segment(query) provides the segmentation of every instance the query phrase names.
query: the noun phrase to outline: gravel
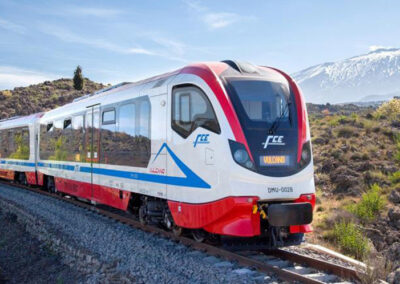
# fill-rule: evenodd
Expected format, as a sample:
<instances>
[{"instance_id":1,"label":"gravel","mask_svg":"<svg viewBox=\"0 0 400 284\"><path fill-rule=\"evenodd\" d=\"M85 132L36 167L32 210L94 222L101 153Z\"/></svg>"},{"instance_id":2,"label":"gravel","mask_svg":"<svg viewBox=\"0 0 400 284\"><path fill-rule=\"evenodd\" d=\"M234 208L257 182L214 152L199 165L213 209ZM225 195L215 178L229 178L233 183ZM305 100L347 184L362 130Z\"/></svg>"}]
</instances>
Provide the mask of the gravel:
<instances>
[{"instance_id":1,"label":"gravel","mask_svg":"<svg viewBox=\"0 0 400 284\"><path fill-rule=\"evenodd\" d=\"M62 260L64 264L86 275L82 282L91 283L105 282L170 283L219 283L223 282L236 283L272 283L277 280L248 268L239 267L234 263L223 260L192 249L164 238L137 230L95 213L55 199L10 186L0 185L0 208L11 211L18 216L19 221L26 222L26 227L31 233L36 234L39 240L49 242L49 246L63 256Z\"/></svg>"},{"instance_id":2,"label":"gravel","mask_svg":"<svg viewBox=\"0 0 400 284\"><path fill-rule=\"evenodd\" d=\"M18 222L17 216L9 213L3 215L0 210L0 283L68 283L76 283L82 280L83 275L61 263L60 256L49 249L47 245L42 243L36 238L26 231L24 225Z\"/></svg>"}]
</instances>

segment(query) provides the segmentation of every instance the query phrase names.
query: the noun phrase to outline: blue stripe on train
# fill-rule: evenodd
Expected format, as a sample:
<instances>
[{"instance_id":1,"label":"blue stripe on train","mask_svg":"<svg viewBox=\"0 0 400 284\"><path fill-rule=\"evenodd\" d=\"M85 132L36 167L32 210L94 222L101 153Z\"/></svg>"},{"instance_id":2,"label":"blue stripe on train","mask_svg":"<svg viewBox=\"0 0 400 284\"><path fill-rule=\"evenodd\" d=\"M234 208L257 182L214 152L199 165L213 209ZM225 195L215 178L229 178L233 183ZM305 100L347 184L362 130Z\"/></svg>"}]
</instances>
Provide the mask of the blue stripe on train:
<instances>
[{"instance_id":1,"label":"blue stripe on train","mask_svg":"<svg viewBox=\"0 0 400 284\"><path fill-rule=\"evenodd\" d=\"M198 176L177 157L168 146L165 142L158 152L156 156L153 161L154 162L164 148L165 148L179 168L186 177L161 176L161 175L135 172L116 170L112 169L94 168L83 166L76 167L76 169L83 173L91 173L93 169L93 174L123 178L170 185L182 186L191 187L202 188L206 188L208 189L212 187ZM66 170L71 171L75 171L75 166L50 163L39 162L38 165L40 167L52 168Z\"/></svg>"},{"instance_id":2,"label":"blue stripe on train","mask_svg":"<svg viewBox=\"0 0 400 284\"><path fill-rule=\"evenodd\" d=\"M0 164L5 164L21 166L34 167L35 167L35 163L27 162L11 161L2 160L1 159Z\"/></svg>"}]
</instances>

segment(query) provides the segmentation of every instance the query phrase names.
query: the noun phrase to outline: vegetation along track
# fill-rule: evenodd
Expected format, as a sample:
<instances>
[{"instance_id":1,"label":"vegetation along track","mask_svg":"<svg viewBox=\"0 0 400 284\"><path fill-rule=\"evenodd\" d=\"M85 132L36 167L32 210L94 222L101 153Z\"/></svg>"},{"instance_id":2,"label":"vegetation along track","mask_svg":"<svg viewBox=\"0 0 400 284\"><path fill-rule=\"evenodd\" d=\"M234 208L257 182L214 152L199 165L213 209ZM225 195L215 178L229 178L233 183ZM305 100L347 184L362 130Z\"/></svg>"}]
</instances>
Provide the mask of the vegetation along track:
<instances>
[{"instance_id":1,"label":"vegetation along track","mask_svg":"<svg viewBox=\"0 0 400 284\"><path fill-rule=\"evenodd\" d=\"M230 261L236 262L240 265L254 268L260 272L268 274L274 274L280 279L292 282L311 283L341 283L345 280L355 282L360 282L360 272L340 265L287 251L279 249L273 250L262 250L257 252L241 253L232 252L209 244L197 242L194 240L184 236L176 236L172 233L157 227L149 225L144 225L138 221L113 211L101 208L70 198L66 198L55 193L50 193L36 188L18 184L12 184L13 186L34 192L40 194L50 196L57 199L74 204L76 206L93 211L99 214L115 220L127 225L144 231L162 236L181 243L194 249L205 252L214 256L223 258ZM0 180L0 184L10 185L10 183ZM263 256L262 260L259 256Z\"/></svg>"}]
</instances>

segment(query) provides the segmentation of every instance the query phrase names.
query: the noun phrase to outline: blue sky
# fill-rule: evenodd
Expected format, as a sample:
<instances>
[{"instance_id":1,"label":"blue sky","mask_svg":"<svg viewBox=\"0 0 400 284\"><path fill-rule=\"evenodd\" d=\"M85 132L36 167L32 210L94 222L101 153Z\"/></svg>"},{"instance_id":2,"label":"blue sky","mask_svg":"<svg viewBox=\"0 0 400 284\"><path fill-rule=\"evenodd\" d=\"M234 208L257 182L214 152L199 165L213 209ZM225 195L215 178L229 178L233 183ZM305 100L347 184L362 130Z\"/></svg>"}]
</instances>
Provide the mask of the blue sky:
<instances>
[{"instance_id":1,"label":"blue sky","mask_svg":"<svg viewBox=\"0 0 400 284\"><path fill-rule=\"evenodd\" d=\"M75 67L81 64L85 76L96 81L106 83L116 83L124 81L133 81L172 70L192 62L231 59L245 60L257 64L278 67L290 73L324 62L338 60L368 52L372 46L400 47L400 1L349 1L345 0L327 1L277 1L200 1L192 0L158 1L20 1L0 0L0 90L39 82L48 79L71 77Z\"/></svg>"}]
</instances>

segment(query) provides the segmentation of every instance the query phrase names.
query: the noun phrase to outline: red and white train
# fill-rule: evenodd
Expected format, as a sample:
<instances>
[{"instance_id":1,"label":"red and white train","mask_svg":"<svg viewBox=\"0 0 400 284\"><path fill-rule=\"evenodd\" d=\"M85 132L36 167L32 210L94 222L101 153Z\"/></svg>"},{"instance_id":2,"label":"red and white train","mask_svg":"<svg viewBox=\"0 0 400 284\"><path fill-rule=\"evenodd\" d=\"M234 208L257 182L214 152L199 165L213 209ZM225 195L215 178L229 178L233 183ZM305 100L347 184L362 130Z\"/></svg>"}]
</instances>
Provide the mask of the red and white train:
<instances>
[{"instance_id":1,"label":"red and white train","mask_svg":"<svg viewBox=\"0 0 400 284\"><path fill-rule=\"evenodd\" d=\"M297 85L288 75L276 69L231 61L193 64L176 71L134 83L123 83L80 98L71 103L45 113L0 121L0 177L34 185L89 201L137 213L143 222L158 222L178 234L184 229L191 230L196 239L201 240L210 235L250 238L269 241L274 246L301 241L303 233L310 232L315 196L310 136L305 102Z\"/></svg>"}]
</instances>

